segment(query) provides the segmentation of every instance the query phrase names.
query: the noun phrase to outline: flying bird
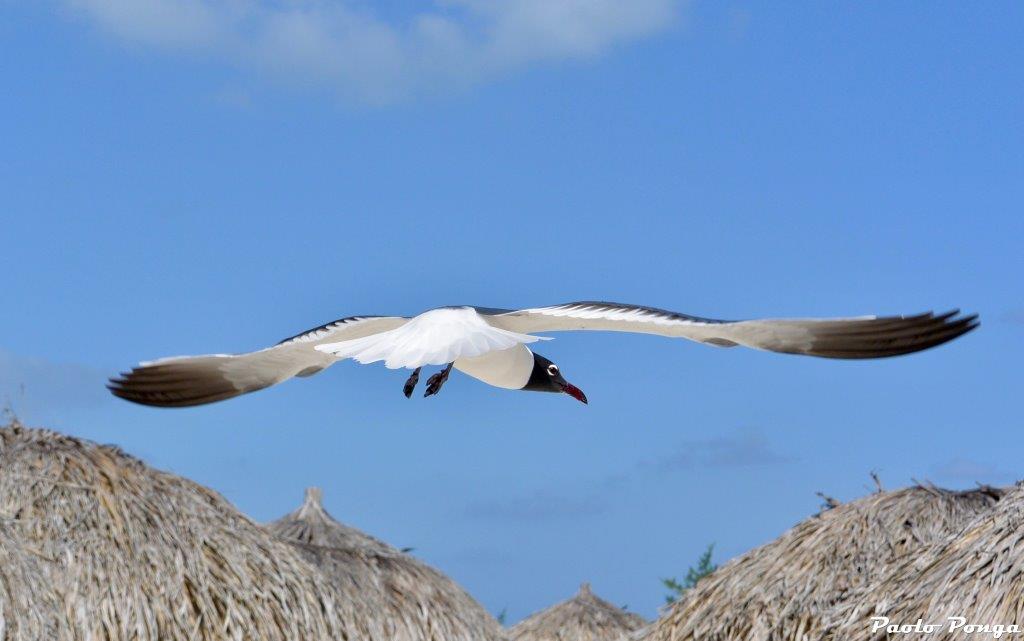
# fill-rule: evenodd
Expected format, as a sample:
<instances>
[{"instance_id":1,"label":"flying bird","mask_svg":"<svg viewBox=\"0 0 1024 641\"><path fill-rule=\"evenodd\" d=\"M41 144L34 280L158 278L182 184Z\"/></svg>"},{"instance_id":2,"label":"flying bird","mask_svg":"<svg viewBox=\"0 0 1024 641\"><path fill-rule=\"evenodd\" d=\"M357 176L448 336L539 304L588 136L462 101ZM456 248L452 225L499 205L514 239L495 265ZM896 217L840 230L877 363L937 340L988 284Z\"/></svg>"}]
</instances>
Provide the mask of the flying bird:
<instances>
[{"instance_id":1,"label":"flying bird","mask_svg":"<svg viewBox=\"0 0 1024 641\"><path fill-rule=\"evenodd\" d=\"M453 368L494 387L516 390L564 393L586 404L588 399L580 389L566 380L557 365L526 346L549 339L535 333L574 330L618 331L682 338L718 347L744 346L767 351L840 359L859 359L889 357L920 351L949 341L978 327L977 315L961 316L958 310L936 315L931 312L910 316L803 319L713 320L645 306L605 302L576 302L554 306L515 310L462 306L436 308L412 317L386 316L354 316L336 320L286 339L271 347L251 353L172 357L144 363L110 380L108 387L114 395L132 402L153 406L180 407L208 404L265 388L291 378L312 376L340 360L351 359L363 364L383 361L388 369L406 368L413 370L402 388L406 398L412 395L424 366L443 367L428 379L424 396L438 394Z\"/></svg>"}]
</instances>

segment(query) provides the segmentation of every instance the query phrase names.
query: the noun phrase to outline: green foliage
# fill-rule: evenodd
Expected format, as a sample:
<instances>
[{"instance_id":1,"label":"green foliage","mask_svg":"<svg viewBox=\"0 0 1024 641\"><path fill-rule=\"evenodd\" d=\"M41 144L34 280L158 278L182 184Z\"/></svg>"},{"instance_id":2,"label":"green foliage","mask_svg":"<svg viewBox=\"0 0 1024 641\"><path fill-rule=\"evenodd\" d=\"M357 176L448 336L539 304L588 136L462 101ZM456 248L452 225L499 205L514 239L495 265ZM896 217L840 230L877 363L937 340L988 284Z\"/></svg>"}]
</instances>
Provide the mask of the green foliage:
<instances>
[{"instance_id":1,"label":"green foliage","mask_svg":"<svg viewBox=\"0 0 1024 641\"><path fill-rule=\"evenodd\" d=\"M674 577L661 579L662 583L670 592L665 598L667 603L672 603L682 597L685 592L694 587L700 579L715 571L718 566L712 562L714 544L712 542L700 556L695 566L691 566L687 571L685 578L680 582Z\"/></svg>"},{"instance_id":2,"label":"green foliage","mask_svg":"<svg viewBox=\"0 0 1024 641\"><path fill-rule=\"evenodd\" d=\"M507 608L503 608L501 612L495 616L496 619L500 625L505 626L507 617Z\"/></svg>"}]
</instances>

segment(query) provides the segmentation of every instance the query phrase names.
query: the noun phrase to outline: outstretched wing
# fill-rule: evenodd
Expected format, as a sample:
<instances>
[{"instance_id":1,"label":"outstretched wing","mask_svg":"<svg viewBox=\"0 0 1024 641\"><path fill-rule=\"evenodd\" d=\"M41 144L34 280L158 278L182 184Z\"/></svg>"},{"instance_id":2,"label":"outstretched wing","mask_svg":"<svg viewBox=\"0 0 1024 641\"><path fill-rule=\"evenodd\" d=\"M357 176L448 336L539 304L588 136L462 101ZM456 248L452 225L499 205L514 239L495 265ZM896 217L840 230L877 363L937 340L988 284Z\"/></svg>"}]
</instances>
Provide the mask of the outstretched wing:
<instances>
[{"instance_id":1,"label":"outstretched wing","mask_svg":"<svg viewBox=\"0 0 1024 641\"><path fill-rule=\"evenodd\" d=\"M721 347L740 345L770 351L833 358L856 359L894 356L919 351L944 343L976 328L979 324L977 315L960 316L958 310L937 315L930 312L913 316L837 318L833 319L770 319L727 321L702 318L650 307L606 302L578 302L560 305L507 312L485 316L490 325L511 331L528 333L575 330L621 331L684 338Z\"/></svg>"},{"instance_id":2,"label":"outstretched wing","mask_svg":"<svg viewBox=\"0 0 1024 641\"><path fill-rule=\"evenodd\" d=\"M473 307L450 307L430 310L415 317L408 322L392 330L359 338L328 342L316 346L316 350L342 358L351 358L362 364L384 361L387 368L415 368L427 365L443 365L464 358L476 357L489 352L508 349L517 345L549 339L503 329L490 324Z\"/></svg>"},{"instance_id":3,"label":"outstretched wing","mask_svg":"<svg viewBox=\"0 0 1024 641\"><path fill-rule=\"evenodd\" d=\"M210 403L265 388L296 376L311 376L340 359L315 349L320 343L340 339L356 339L391 330L404 324L409 319L398 317L363 317L340 319L289 338L272 347L251 353L172 357L144 363L110 380L108 388L115 396L140 404L164 407L183 407Z\"/></svg>"}]
</instances>

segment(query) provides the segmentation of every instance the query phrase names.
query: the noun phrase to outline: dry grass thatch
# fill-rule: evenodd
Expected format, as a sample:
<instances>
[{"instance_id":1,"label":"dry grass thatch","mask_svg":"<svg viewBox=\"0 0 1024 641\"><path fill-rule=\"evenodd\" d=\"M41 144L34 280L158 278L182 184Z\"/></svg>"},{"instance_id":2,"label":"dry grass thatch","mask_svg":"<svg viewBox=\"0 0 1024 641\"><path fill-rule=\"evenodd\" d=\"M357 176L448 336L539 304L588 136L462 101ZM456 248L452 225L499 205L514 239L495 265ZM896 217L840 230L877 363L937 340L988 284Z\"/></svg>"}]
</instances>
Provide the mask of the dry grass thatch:
<instances>
[{"instance_id":1,"label":"dry grass thatch","mask_svg":"<svg viewBox=\"0 0 1024 641\"><path fill-rule=\"evenodd\" d=\"M994 634L978 630L966 636L962 627L949 634L949 617L964 617L970 624L1017 625L1024 631L1024 484L1018 484L989 512L979 516L960 535L945 542L923 547L902 559L880 580L861 590L836 611L831 637L855 641L887 638L883 629L872 633L872 616L883 616L898 624L913 624L919 620L941 626L941 630L933 633L919 632L898 635L902 639L971 638L993 638ZM1019 633L1002 637L1019 639Z\"/></svg>"},{"instance_id":2,"label":"dry grass thatch","mask_svg":"<svg viewBox=\"0 0 1024 641\"><path fill-rule=\"evenodd\" d=\"M388 641L496 641L504 638L504 631L495 619L478 603L450 579L436 570L380 541L333 519L322 506L320 490L309 488L303 504L298 510L265 526L272 532L293 544L328 576L342 598L338 599L339 616L344 622L348 639Z\"/></svg>"},{"instance_id":3,"label":"dry grass thatch","mask_svg":"<svg viewBox=\"0 0 1024 641\"><path fill-rule=\"evenodd\" d=\"M624 641L647 623L637 614L627 612L607 601L601 599L594 595L588 583L584 583L574 597L528 617L511 628L509 634L511 641Z\"/></svg>"},{"instance_id":4,"label":"dry grass thatch","mask_svg":"<svg viewBox=\"0 0 1024 641\"><path fill-rule=\"evenodd\" d=\"M343 639L332 592L323 588L320 574L292 548L274 538L215 493L186 479L152 469L117 449L43 430L13 425L0 429L0 521L39 561L16 569L26 578L11 577L7 560L19 558L20 552L0 543L7 591L3 607L21 617L17 633L3 639L13 641L59 638L32 634L34 622L21 623L28 614L25 599L34 599L26 589L40 572L53 593L42 592L47 608L54 599L74 640L134 641L223 640L270 641Z\"/></svg>"},{"instance_id":5,"label":"dry grass thatch","mask_svg":"<svg viewBox=\"0 0 1024 641\"><path fill-rule=\"evenodd\" d=\"M0 640L43 639L54 641L65 641L71 639L69 627L63 613L63 606L57 594L52 588L41 566L41 562L36 554L26 549L13 533L7 520L0 519Z\"/></svg>"},{"instance_id":6,"label":"dry grass thatch","mask_svg":"<svg viewBox=\"0 0 1024 641\"><path fill-rule=\"evenodd\" d=\"M701 581L681 599L644 636L645 641L664 641L734 639L753 641L769 639L798 640L817 638L827 625L828 611L860 589L878 579L894 561L922 546L949 539L979 515L992 511L1002 492L988 487L960 493L922 485L889 492L882 491L826 510L796 525L776 540L732 560Z\"/></svg>"}]
</instances>

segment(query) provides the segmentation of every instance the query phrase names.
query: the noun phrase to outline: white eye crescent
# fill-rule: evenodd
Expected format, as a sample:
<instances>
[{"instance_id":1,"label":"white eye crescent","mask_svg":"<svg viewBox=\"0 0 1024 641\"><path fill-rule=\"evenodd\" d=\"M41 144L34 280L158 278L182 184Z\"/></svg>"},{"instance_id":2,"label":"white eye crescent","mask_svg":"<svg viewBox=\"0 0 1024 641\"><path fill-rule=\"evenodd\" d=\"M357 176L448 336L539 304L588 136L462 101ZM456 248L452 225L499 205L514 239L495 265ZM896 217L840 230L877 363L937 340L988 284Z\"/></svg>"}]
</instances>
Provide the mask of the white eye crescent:
<instances>
[{"instance_id":1,"label":"white eye crescent","mask_svg":"<svg viewBox=\"0 0 1024 641\"><path fill-rule=\"evenodd\" d=\"M553 376L557 374L558 372L558 368L556 365L552 364L548 366L547 371L549 375Z\"/></svg>"}]
</instances>

